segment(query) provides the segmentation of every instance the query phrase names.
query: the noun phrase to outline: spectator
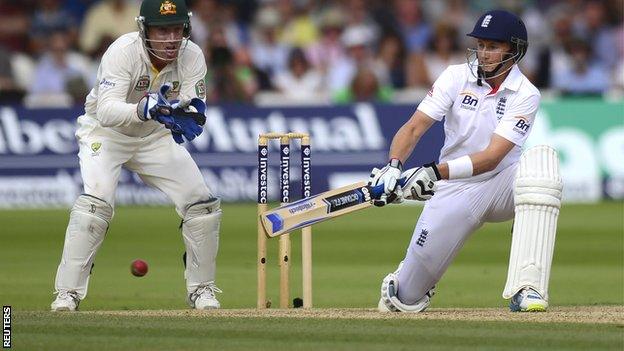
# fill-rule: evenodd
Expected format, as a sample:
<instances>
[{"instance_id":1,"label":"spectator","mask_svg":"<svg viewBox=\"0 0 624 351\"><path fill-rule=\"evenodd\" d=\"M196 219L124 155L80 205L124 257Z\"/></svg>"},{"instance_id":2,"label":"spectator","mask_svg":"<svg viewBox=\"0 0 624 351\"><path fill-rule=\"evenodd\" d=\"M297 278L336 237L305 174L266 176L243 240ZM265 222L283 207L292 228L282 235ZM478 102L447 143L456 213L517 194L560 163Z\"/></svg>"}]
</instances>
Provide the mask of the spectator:
<instances>
[{"instance_id":1,"label":"spectator","mask_svg":"<svg viewBox=\"0 0 624 351\"><path fill-rule=\"evenodd\" d=\"M9 52L0 45L0 103L15 102L21 100L23 93L15 81L12 69L11 60L10 61L11 56Z\"/></svg>"},{"instance_id":2,"label":"spectator","mask_svg":"<svg viewBox=\"0 0 624 351\"><path fill-rule=\"evenodd\" d=\"M135 21L136 14L139 13L139 6L136 1L128 0L103 0L88 10L86 17L81 30L80 45L82 50L93 57L100 57L111 43L120 36L130 32L137 31L137 25Z\"/></svg>"},{"instance_id":3,"label":"spectator","mask_svg":"<svg viewBox=\"0 0 624 351\"><path fill-rule=\"evenodd\" d=\"M537 65L535 73L532 77L536 87L552 87L553 77L563 71L569 71L571 63L570 58L567 52L573 38L572 27L572 22L574 14L573 9L565 4L553 6L549 11L547 18L549 18L553 33L553 40L538 53Z\"/></svg>"},{"instance_id":4,"label":"spectator","mask_svg":"<svg viewBox=\"0 0 624 351\"><path fill-rule=\"evenodd\" d=\"M425 52L412 54L409 60L408 78L409 86L430 87L440 74L450 65L463 63L467 59L459 52L458 35L456 28L449 24L440 21L437 25L429 43L429 49Z\"/></svg>"},{"instance_id":5,"label":"spectator","mask_svg":"<svg viewBox=\"0 0 624 351\"><path fill-rule=\"evenodd\" d=\"M248 55L245 51L235 53L228 47L224 29L220 27L214 27L210 35L209 41L208 45L209 49L207 57L208 61L208 68L206 81L212 86L206 99L210 102L241 102L252 103L254 95L258 89L258 83ZM242 46L239 50L243 50Z\"/></svg>"},{"instance_id":6,"label":"spectator","mask_svg":"<svg viewBox=\"0 0 624 351\"><path fill-rule=\"evenodd\" d=\"M234 4L226 2L220 2L216 0L199 0L194 2L192 7L193 15L191 19L193 41L197 43L207 43L210 35L211 29L218 26L219 30L224 32L225 37L228 47L235 50L242 45L242 39L243 35L242 30L236 21L236 16L237 8ZM206 50L206 47L202 46L202 49Z\"/></svg>"},{"instance_id":7,"label":"spectator","mask_svg":"<svg viewBox=\"0 0 624 351\"><path fill-rule=\"evenodd\" d=\"M327 72L328 68L332 66L337 62L346 56L345 49L340 39L345 25L345 17L342 10L337 7L331 7L324 10L321 14L319 25L321 34L319 40L306 49L306 53L312 65L324 74Z\"/></svg>"},{"instance_id":8,"label":"spectator","mask_svg":"<svg viewBox=\"0 0 624 351\"><path fill-rule=\"evenodd\" d=\"M31 27L32 53L38 55L45 49L46 45L44 41L48 38L48 34L56 30L61 30L66 32L69 38L69 43L71 47L75 46L77 39L77 22L73 16L67 11L62 8L60 0L38 0L37 7L32 17Z\"/></svg>"},{"instance_id":9,"label":"spectator","mask_svg":"<svg viewBox=\"0 0 624 351\"><path fill-rule=\"evenodd\" d=\"M273 85L283 94L289 99L297 101L303 101L307 99L313 99L317 97L321 94L323 81L320 73L310 65L302 49L298 48L294 48L290 53L288 60L288 70L279 73L275 76Z\"/></svg>"},{"instance_id":10,"label":"spectator","mask_svg":"<svg viewBox=\"0 0 624 351\"><path fill-rule=\"evenodd\" d=\"M250 46L252 60L255 66L267 76L272 77L286 69L289 52L289 47L278 41L278 30L280 23L279 12L272 7L263 7L257 14L254 29Z\"/></svg>"},{"instance_id":11,"label":"spectator","mask_svg":"<svg viewBox=\"0 0 624 351\"><path fill-rule=\"evenodd\" d=\"M348 14L346 26L360 26L366 28L371 33L372 41L378 43L380 31L379 26L370 14L370 10L366 0L348 0L344 2L343 11Z\"/></svg>"},{"instance_id":12,"label":"spectator","mask_svg":"<svg viewBox=\"0 0 624 351\"><path fill-rule=\"evenodd\" d=\"M422 14L421 5L419 0L394 0L394 9L399 33L401 34L409 53L419 53L426 49L428 43L429 43L431 32L430 26L424 21Z\"/></svg>"},{"instance_id":13,"label":"spectator","mask_svg":"<svg viewBox=\"0 0 624 351\"><path fill-rule=\"evenodd\" d=\"M280 40L291 47L307 47L318 40L318 29L310 14L311 0L301 0L293 2L292 0L276 0L282 21L283 25L283 30L281 34Z\"/></svg>"},{"instance_id":14,"label":"spectator","mask_svg":"<svg viewBox=\"0 0 624 351\"><path fill-rule=\"evenodd\" d=\"M380 84L380 83L374 71L368 67L362 66L357 71L348 89L342 91L334 97L334 102L339 103L366 102L390 102L392 95L392 91L389 86Z\"/></svg>"},{"instance_id":15,"label":"spectator","mask_svg":"<svg viewBox=\"0 0 624 351\"><path fill-rule=\"evenodd\" d=\"M609 75L605 67L596 60L592 60L592 55L590 45L581 39L576 39L571 42L569 52L571 64L568 69L560 71L554 76L553 87L557 89L565 95L596 95L603 94L609 88Z\"/></svg>"},{"instance_id":16,"label":"spectator","mask_svg":"<svg viewBox=\"0 0 624 351\"><path fill-rule=\"evenodd\" d=\"M366 67L373 71L377 77L377 81L384 85L388 85L388 74L386 66L380 62L376 61L371 50L372 42L371 34L366 28L357 26L345 29L342 38L343 43L347 49L347 56L337 62L335 65L331 66L327 74L327 85L331 95L344 94L343 90L348 89L355 76L357 71Z\"/></svg>"},{"instance_id":17,"label":"spectator","mask_svg":"<svg viewBox=\"0 0 624 351\"><path fill-rule=\"evenodd\" d=\"M395 88L404 88L406 85L406 50L404 45L399 36L393 33L389 33L382 36L379 46L378 56L377 61L383 65L388 72L391 86Z\"/></svg>"},{"instance_id":18,"label":"spectator","mask_svg":"<svg viewBox=\"0 0 624 351\"><path fill-rule=\"evenodd\" d=\"M190 19L192 28L191 37L193 41L202 47L202 48L205 53L207 49L205 45L208 42L210 30L209 31L210 26L218 22L219 22L219 5L217 0L202 0L200 1L194 1L191 10L194 14Z\"/></svg>"},{"instance_id":19,"label":"spectator","mask_svg":"<svg viewBox=\"0 0 624 351\"><path fill-rule=\"evenodd\" d=\"M82 102L88 91L88 87L94 83L92 80L89 60L81 54L71 51L69 46L70 38L67 32L62 30L56 30L49 34L49 38L47 39L48 47L46 51L40 59L36 66L34 76L35 80L29 87L29 94L34 96L57 95L70 95L76 103Z\"/></svg>"},{"instance_id":20,"label":"spectator","mask_svg":"<svg viewBox=\"0 0 624 351\"><path fill-rule=\"evenodd\" d=\"M28 0L24 1L0 1L0 45L3 46L10 51L26 52L28 48L28 32L30 24L30 18L27 10L30 6L34 6L34 0Z\"/></svg>"},{"instance_id":21,"label":"spectator","mask_svg":"<svg viewBox=\"0 0 624 351\"><path fill-rule=\"evenodd\" d=\"M575 35L592 44L591 50L591 58L598 61L608 69L613 69L622 58L618 55L613 55L613 49L616 45L614 33L608 25L605 13L604 1L591 0L586 2L581 13L574 25L574 31Z\"/></svg>"}]
</instances>

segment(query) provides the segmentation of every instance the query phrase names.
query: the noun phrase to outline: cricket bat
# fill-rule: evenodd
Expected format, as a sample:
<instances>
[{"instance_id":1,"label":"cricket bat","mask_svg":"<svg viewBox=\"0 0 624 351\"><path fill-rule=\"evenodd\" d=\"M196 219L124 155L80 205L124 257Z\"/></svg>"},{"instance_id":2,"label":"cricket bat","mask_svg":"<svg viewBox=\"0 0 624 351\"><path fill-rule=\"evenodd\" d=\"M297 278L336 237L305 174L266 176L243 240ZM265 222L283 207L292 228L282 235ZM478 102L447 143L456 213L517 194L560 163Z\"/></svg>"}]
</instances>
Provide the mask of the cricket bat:
<instances>
[{"instance_id":1,"label":"cricket bat","mask_svg":"<svg viewBox=\"0 0 624 351\"><path fill-rule=\"evenodd\" d=\"M368 186L366 182L362 181L296 201L268 211L260 215L262 225L268 237L274 237L333 218L352 212L364 209L373 205L373 199L378 198L382 195L384 187L383 183L374 187ZM405 183L405 178L398 181L402 187Z\"/></svg>"}]
</instances>

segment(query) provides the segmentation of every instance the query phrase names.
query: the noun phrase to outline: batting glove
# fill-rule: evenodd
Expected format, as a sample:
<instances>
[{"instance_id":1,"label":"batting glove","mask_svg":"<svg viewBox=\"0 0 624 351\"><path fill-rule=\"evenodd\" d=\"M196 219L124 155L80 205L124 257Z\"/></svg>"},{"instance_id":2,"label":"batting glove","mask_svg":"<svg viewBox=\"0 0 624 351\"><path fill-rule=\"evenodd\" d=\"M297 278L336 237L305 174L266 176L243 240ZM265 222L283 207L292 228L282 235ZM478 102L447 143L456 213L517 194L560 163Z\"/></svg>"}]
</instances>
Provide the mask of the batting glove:
<instances>
[{"instance_id":1,"label":"batting glove","mask_svg":"<svg viewBox=\"0 0 624 351\"><path fill-rule=\"evenodd\" d=\"M380 207L390 203L399 203L403 201L403 194L401 186L399 184L399 180L401 177L402 165L399 159L391 159L387 165L381 169L374 168L369 178L368 185L374 187L383 184L384 188L384 191L379 198L373 200L373 205Z\"/></svg>"},{"instance_id":2,"label":"batting glove","mask_svg":"<svg viewBox=\"0 0 624 351\"><path fill-rule=\"evenodd\" d=\"M405 178L405 184L403 188L405 199L424 201L431 199L437 189L436 183L435 182L442 179L435 163L433 162L421 167L410 169L401 174L401 178Z\"/></svg>"}]
</instances>

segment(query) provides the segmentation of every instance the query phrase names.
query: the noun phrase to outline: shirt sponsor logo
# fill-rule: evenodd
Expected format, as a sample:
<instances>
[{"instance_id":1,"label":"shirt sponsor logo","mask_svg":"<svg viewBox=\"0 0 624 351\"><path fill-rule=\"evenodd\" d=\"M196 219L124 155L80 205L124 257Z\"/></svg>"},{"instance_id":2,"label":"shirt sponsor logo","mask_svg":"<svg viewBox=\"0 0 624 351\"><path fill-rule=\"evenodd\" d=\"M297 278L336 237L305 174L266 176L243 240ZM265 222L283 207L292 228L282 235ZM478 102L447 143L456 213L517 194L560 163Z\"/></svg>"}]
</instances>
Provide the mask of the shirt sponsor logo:
<instances>
[{"instance_id":1,"label":"shirt sponsor logo","mask_svg":"<svg viewBox=\"0 0 624 351\"><path fill-rule=\"evenodd\" d=\"M163 15L173 15L177 14L176 5L169 0L166 0L160 4L160 14Z\"/></svg>"},{"instance_id":2,"label":"shirt sponsor logo","mask_svg":"<svg viewBox=\"0 0 624 351\"><path fill-rule=\"evenodd\" d=\"M115 87L116 83L113 82L104 78L104 79L101 80L99 86L100 84L100 89L105 89L113 87Z\"/></svg>"},{"instance_id":3,"label":"shirt sponsor logo","mask_svg":"<svg viewBox=\"0 0 624 351\"><path fill-rule=\"evenodd\" d=\"M516 117L518 120L515 125L513 129L513 130L522 135L526 135L530 127L531 126L526 117L520 116L521 117Z\"/></svg>"},{"instance_id":4,"label":"shirt sponsor logo","mask_svg":"<svg viewBox=\"0 0 624 351\"><path fill-rule=\"evenodd\" d=\"M150 82L150 77L146 75L141 75L143 76L140 76L135 86L134 90L137 91L144 91L148 89Z\"/></svg>"},{"instance_id":5,"label":"shirt sponsor logo","mask_svg":"<svg viewBox=\"0 0 624 351\"><path fill-rule=\"evenodd\" d=\"M470 111L475 111L479 101L476 95L473 93L469 91L462 91L459 96L463 96L460 107L463 109L472 110Z\"/></svg>"}]
</instances>

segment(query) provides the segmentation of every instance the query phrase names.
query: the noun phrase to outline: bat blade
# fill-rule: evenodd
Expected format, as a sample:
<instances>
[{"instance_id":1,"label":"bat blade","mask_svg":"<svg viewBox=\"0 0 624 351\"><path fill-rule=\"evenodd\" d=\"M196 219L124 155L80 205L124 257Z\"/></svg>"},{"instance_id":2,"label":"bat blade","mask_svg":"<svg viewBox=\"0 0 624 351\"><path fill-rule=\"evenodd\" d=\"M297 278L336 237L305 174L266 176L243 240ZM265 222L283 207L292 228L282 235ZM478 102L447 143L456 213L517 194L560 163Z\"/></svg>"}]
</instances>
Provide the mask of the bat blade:
<instances>
[{"instance_id":1,"label":"bat blade","mask_svg":"<svg viewBox=\"0 0 624 351\"><path fill-rule=\"evenodd\" d=\"M260 215L262 224L266 234L270 237L274 237L342 215L372 206L371 188L364 182L359 182L347 186L332 190L303 199L274 209L266 212Z\"/></svg>"}]
</instances>

